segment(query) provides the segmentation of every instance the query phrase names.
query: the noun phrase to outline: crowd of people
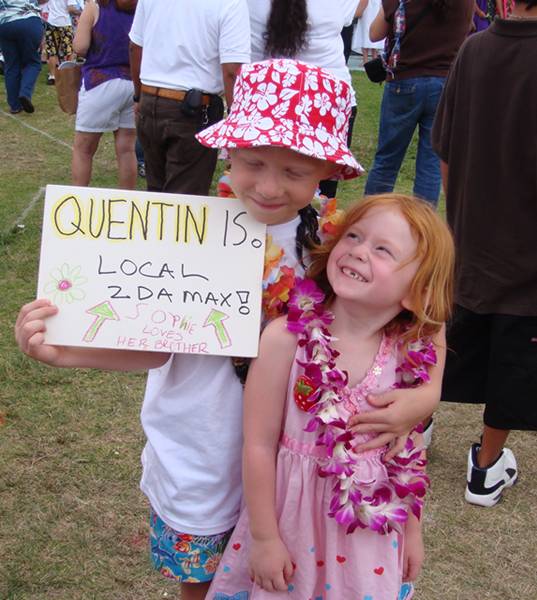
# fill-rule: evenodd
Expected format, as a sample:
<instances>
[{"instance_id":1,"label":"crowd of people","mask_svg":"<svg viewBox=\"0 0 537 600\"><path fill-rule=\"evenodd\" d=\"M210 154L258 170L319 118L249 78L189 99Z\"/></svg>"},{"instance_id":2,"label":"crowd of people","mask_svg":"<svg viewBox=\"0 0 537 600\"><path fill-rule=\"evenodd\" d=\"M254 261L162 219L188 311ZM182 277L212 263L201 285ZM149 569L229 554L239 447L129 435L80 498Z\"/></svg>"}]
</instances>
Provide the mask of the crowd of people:
<instances>
[{"instance_id":1,"label":"crowd of people","mask_svg":"<svg viewBox=\"0 0 537 600\"><path fill-rule=\"evenodd\" d=\"M141 488L149 500L151 561L158 572L181 583L181 599L325 598L328 589L335 598L411 599L423 559L421 516L427 484L424 450L432 434L432 415L440 400L485 404L483 436L469 450L465 500L491 508L518 477L516 458L505 446L510 430L536 430L537 278L533 233L537 219L537 120L531 101L536 84L527 65L537 51L537 0L482 5L472 0L381 0L372 15L366 0L204 0L169 3L164 0L89 0L82 11L74 39L74 52L84 57L73 156L73 183L89 186L92 160L103 131L114 131L121 187L134 188L136 176L135 135L143 149L148 191L207 195L220 151L230 163L230 188L256 220L267 225L267 251L263 280L263 326L259 356L251 364L223 357L51 346L45 343L46 319L60 310L47 299L38 299L21 308L15 328L18 345L29 356L52 366L150 371L140 418L146 435ZM360 117L344 50L349 33L367 17L367 41L361 31L360 48L385 39L381 62L386 73L375 159L367 177L365 201L352 204L334 230L324 231L311 202L315 195L335 196L337 181L363 175L364 169L350 151L353 121ZM0 39L9 69L14 63L8 38L19 19L38 23L35 3L0 0ZM12 113L30 101L38 68L17 58L24 76L5 75ZM393 192L398 172L416 127L419 134L413 197ZM446 198L447 224L435 213L442 182Z\"/></svg>"}]
</instances>

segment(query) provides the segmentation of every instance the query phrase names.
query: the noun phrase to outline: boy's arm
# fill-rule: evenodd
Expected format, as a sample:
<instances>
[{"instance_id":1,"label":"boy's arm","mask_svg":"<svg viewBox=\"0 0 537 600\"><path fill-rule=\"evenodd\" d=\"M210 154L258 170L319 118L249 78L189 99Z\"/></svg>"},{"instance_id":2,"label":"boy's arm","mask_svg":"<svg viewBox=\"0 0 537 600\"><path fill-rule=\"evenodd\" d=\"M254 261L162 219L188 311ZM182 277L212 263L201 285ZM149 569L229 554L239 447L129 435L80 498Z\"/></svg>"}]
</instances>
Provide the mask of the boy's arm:
<instances>
[{"instance_id":1,"label":"boy's arm","mask_svg":"<svg viewBox=\"0 0 537 600\"><path fill-rule=\"evenodd\" d=\"M91 35L94 24L98 15L98 7L94 1L90 0L86 3L79 20L73 42L73 48L75 53L80 56L84 56L86 55L91 43Z\"/></svg>"},{"instance_id":2,"label":"boy's arm","mask_svg":"<svg viewBox=\"0 0 537 600\"><path fill-rule=\"evenodd\" d=\"M349 424L355 432L361 433L368 432L380 432L378 436L366 444L356 447L359 451L381 447L400 436L407 436L411 429L431 415L439 404L446 353L445 324L433 338L437 357L437 364L430 369L429 373L431 378L430 383L413 388L391 390L379 396L368 396L367 401L379 409L356 415L349 420Z\"/></svg>"},{"instance_id":3,"label":"boy's arm","mask_svg":"<svg viewBox=\"0 0 537 600\"><path fill-rule=\"evenodd\" d=\"M269 324L262 335L258 358L252 362L246 384L244 398L244 434L243 467L244 491L249 517L252 545L250 560L251 574L257 584L267 591L285 591L293 570L289 554L280 537L275 508L276 457L278 444L281 433L283 416L290 371L296 350L296 336L286 331L286 318L280 318Z\"/></svg>"},{"instance_id":4,"label":"boy's arm","mask_svg":"<svg viewBox=\"0 0 537 600\"><path fill-rule=\"evenodd\" d=\"M46 329L46 319L58 313L58 308L45 299L38 299L22 307L19 313L15 326L15 338L20 349L30 357L51 366L60 367L94 368L121 371L146 370L160 367L170 358L168 353L88 348L63 346L55 346L44 343L44 336Z\"/></svg>"}]
</instances>

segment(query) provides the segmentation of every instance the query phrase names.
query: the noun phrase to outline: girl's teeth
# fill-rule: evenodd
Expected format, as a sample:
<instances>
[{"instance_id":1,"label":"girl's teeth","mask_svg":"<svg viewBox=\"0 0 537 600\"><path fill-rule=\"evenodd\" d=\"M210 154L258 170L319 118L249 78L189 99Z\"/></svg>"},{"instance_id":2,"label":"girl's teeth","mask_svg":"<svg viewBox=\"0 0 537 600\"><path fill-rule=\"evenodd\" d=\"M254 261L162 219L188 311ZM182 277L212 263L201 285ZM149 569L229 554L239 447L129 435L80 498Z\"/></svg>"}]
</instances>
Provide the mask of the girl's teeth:
<instances>
[{"instance_id":1,"label":"girl's teeth","mask_svg":"<svg viewBox=\"0 0 537 600\"><path fill-rule=\"evenodd\" d=\"M353 279L362 279L359 275L359 274L352 270L346 267L344 267L342 271L343 271L343 273Z\"/></svg>"}]
</instances>

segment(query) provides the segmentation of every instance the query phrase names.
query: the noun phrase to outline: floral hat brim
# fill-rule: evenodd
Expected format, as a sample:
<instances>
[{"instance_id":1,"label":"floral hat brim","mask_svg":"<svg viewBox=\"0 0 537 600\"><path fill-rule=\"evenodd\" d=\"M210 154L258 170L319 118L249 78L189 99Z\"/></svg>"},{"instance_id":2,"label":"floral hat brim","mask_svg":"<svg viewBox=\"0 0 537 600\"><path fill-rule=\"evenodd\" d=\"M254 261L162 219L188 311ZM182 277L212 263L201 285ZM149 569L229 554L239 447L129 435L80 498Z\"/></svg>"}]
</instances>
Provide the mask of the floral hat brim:
<instances>
[{"instance_id":1,"label":"floral hat brim","mask_svg":"<svg viewBox=\"0 0 537 600\"><path fill-rule=\"evenodd\" d=\"M351 91L347 84L324 69L289 59L277 59L244 65L235 83L233 103L228 117L195 135L199 142L208 147L224 149L268 146L288 148L304 155L334 163L341 166L332 179L351 179L365 172L347 147L347 133L351 108Z\"/></svg>"}]
</instances>

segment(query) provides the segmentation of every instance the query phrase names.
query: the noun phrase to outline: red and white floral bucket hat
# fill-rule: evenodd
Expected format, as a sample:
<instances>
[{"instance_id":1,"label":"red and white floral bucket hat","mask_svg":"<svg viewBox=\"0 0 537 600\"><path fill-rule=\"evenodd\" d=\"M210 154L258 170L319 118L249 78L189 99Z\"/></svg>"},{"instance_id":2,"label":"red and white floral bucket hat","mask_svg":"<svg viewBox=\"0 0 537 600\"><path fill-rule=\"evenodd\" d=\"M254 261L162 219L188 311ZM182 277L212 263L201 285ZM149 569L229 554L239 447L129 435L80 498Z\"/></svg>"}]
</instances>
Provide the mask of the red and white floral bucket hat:
<instances>
[{"instance_id":1,"label":"red and white floral bucket hat","mask_svg":"<svg viewBox=\"0 0 537 600\"><path fill-rule=\"evenodd\" d=\"M334 175L333 179L349 179L362 175L363 169L347 147L347 135L351 106L351 90L347 83L337 78L324 69L290 59L276 59L243 65L234 85L234 99L228 117L198 133L196 137L203 145L214 148L247 148L261 146L285 147L305 155L341 165L339 172Z\"/></svg>"}]
</instances>

